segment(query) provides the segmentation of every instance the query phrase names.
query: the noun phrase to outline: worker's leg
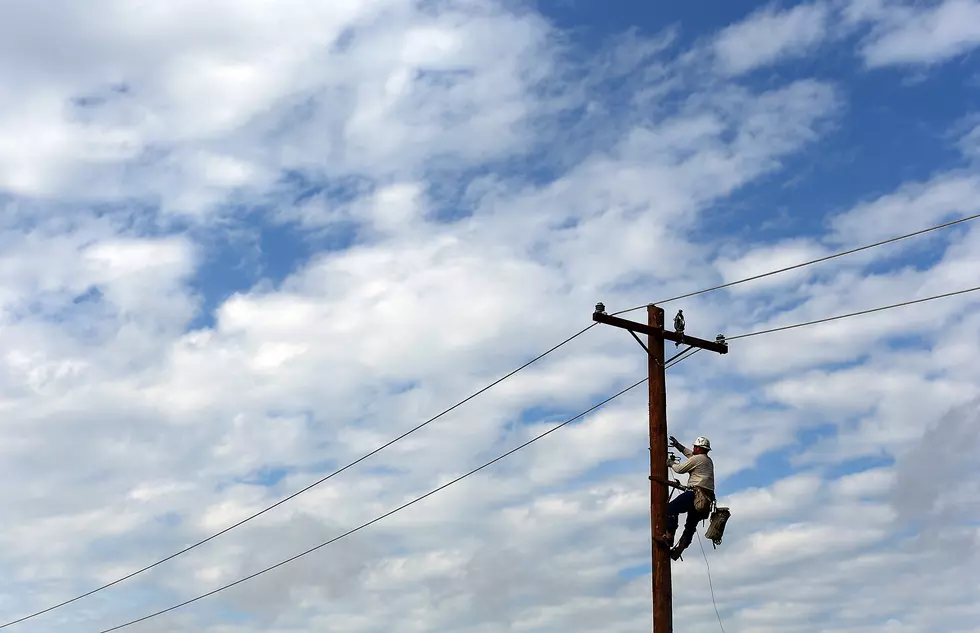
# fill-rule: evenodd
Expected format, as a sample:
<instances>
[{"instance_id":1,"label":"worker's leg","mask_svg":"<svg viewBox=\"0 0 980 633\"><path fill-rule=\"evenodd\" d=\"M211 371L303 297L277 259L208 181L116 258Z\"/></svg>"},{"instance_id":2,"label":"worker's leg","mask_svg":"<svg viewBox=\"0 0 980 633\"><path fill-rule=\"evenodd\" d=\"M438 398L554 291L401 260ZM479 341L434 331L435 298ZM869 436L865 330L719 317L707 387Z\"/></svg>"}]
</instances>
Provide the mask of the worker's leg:
<instances>
[{"instance_id":1,"label":"worker's leg","mask_svg":"<svg viewBox=\"0 0 980 633\"><path fill-rule=\"evenodd\" d=\"M680 514L687 513L689 517L694 509L694 495L693 491L685 491L668 503L667 510L667 529L666 540L669 547L673 547L674 536L678 527L679 519Z\"/></svg>"},{"instance_id":2,"label":"worker's leg","mask_svg":"<svg viewBox=\"0 0 980 633\"><path fill-rule=\"evenodd\" d=\"M685 523L685 527L680 539L676 546L672 549L671 554L672 559L677 560L685 549L690 545L693 539L696 529L698 523L706 517L696 512L693 507L693 492L692 497L691 508L687 515Z\"/></svg>"}]
</instances>

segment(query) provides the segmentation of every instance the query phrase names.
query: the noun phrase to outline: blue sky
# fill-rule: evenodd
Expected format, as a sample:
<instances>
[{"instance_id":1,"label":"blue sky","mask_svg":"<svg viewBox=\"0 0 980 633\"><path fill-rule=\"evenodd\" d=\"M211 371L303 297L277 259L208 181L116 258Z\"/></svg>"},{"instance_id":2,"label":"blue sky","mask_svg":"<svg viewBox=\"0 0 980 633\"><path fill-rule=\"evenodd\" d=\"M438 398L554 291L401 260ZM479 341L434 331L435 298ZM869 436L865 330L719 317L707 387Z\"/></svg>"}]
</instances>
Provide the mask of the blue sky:
<instances>
[{"instance_id":1,"label":"blue sky","mask_svg":"<svg viewBox=\"0 0 980 633\"><path fill-rule=\"evenodd\" d=\"M173 2L151 8L108 0L65 2L0 6L0 377L3 527L1 624L108 583L267 507L421 423L589 324L596 301L613 311L723 283L980 212L979 3L975 0L673 3L486 0L340 2L319 0ZM707 434L714 444L720 497L734 512L722 548L708 550L719 611L729 631L968 631L980 613L970 590L980 544L975 432L980 390L978 293L872 315L734 342L729 355L699 354L668 371L670 432L685 441ZM249 633L253 631L631 631L650 628L646 391L642 387L474 476L309 557L129 630ZM524 371L365 461L220 538L84 600L9 628L22 631L101 630L215 589L345 532L491 459L638 380L647 370L639 345L618 328L596 327ZM669 318L683 308L692 335L738 334L976 286L980 260L980 224L968 224L665 306ZM697 549L674 567L675 620L694 632L718 629L703 562ZM952 443L964 448L936 464L936 448Z\"/></svg>"},{"instance_id":2,"label":"blue sky","mask_svg":"<svg viewBox=\"0 0 980 633\"><path fill-rule=\"evenodd\" d=\"M782 61L741 77L740 84L754 90L805 78L833 81L844 97L846 111L806 154L788 156L778 173L752 181L706 210L693 240L710 244L721 237L759 243L820 234L827 217L847 211L856 201L871 200L892 191L908 180L926 180L933 174L962 166L962 154L949 140L950 130L969 112L962 107L976 97L977 86L970 79L979 71L975 60L966 55L921 76L887 70L870 71L855 64L855 45L867 36L867 29L860 29L821 46L817 55ZM208 262L197 270L195 285L204 295L205 305L191 327L214 324L212 312L233 292L246 291L260 280L278 284L315 254L345 248L358 240L355 225L346 222L315 233L298 229L291 223L269 222L264 213L249 212L250 205L235 205L230 209L235 233L207 234L200 239L209 241ZM567 31L575 54L589 60L590 51L600 51L626 33L653 39L669 30L677 35L672 48L680 51L758 9L756 3L712 3L707 6L656 7L623 1L603 8L594 3L559 1L530 4L555 26ZM298 172L282 173L280 195L271 204L321 197L333 204L343 204L374 187L370 180L336 179ZM505 174L525 182L529 177L538 187L558 176L540 156L532 156L515 167L503 163L483 166L479 171L461 172L462 186L481 173ZM457 196L451 195L442 213L453 215L469 213ZM596 95L614 105L621 92ZM622 82L628 95L637 86Z\"/></svg>"}]
</instances>

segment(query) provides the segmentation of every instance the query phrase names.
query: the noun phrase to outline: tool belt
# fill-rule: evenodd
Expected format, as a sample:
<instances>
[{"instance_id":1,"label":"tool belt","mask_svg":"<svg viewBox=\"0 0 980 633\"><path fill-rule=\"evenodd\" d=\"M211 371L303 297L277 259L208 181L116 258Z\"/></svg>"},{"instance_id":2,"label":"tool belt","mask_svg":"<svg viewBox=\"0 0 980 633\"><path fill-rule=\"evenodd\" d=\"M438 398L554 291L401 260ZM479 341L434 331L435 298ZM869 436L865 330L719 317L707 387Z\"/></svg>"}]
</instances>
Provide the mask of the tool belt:
<instances>
[{"instance_id":1,"label":"tool belt","mask_svg":"<svg viewBox=\"0 0 980 633\"><path fill-rule=\"evenodd\" d=\"M694 508L697 513L701 515L708 516L714 506L715 500L713 492L707 489L697 486L693 486L694 498Z\"/></svg>"}]
</instances>

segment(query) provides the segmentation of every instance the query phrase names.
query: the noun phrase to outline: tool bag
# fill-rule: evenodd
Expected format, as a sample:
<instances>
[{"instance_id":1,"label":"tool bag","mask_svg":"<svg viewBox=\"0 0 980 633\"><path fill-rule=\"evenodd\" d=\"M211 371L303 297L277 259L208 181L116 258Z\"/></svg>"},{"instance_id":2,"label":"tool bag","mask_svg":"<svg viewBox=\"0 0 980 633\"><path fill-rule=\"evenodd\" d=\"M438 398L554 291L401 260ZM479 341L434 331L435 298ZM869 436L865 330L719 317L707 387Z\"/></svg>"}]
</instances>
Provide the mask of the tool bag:
<instances>
[{"instance_id":1,"label":"tool bag","mask_svg":"<svg viewBox=\"0 0 980 633\"><path fill-rule=\"evenodd\" d=\"M731 514L729 508L725 507L717 507L716 511L711 514L709 526L704 535L712 541L715 548L721 544L727 522Z\"/></svg>"}]
</instances>

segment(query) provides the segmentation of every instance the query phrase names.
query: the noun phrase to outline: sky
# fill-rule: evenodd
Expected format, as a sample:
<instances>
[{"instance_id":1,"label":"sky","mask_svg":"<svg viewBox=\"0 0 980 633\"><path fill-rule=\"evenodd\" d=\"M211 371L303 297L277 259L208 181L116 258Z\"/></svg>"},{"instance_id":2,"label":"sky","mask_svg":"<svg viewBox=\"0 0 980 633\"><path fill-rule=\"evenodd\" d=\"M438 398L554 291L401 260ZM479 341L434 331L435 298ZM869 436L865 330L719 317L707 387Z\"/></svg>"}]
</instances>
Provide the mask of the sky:
<instances>
[{"instance_id":1,"label":"sky","mask_svg":"<svg viewBox=\"0 0 980 633\"><path fill-rule=\"evenodd\" d=\"M173 0L163 3L0 0L0 543L0 626L116 580L213 534L328 475L451 406L588 325L596 302L619 311L980 213L980 0L653 3L621 0ZM732 342L728 355L701 352L668 371L668 430L683 442L711 438L719 501L733 513L720 547L694 545L673 567L674 622L679 631L767 632L974 632L980 612L980 441L980 292ZM330 546L195 603L124 629L135 633L628 632L651 629L647 394L642 386L488 468ZM370 458L215 540L86 598L5 629L26 633L101 632L226 585L357 527L489 461L646 376L644 353L625 331L598 325L521 372ZM980 221L664 305L668 321L682 308L690 335L714 339L966 289L980 279Z\"/></svg>"}]
</instances>

